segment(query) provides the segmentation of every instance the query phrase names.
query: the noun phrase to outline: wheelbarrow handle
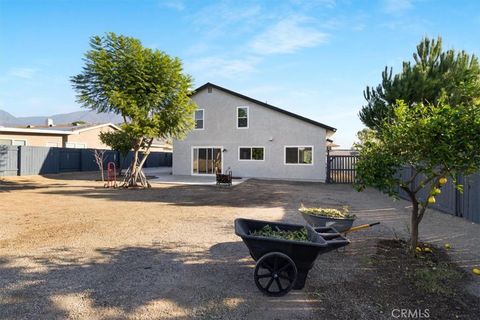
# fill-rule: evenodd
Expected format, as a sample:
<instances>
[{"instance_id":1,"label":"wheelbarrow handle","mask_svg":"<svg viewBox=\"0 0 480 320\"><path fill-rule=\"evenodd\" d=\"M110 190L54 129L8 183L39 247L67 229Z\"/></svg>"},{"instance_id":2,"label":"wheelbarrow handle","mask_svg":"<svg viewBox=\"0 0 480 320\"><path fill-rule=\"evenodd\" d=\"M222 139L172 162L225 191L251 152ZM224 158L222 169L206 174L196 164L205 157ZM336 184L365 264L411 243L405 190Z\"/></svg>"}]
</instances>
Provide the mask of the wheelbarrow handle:
<instances>
[{"instance_id":1,"label":"wheelbarrow handle","mask_svg":"<svg viewBox=\"0 0 480 320\"><path fill-rule=\"evenodd\" d=\"M352 232L364 229L380 224L380 222L374 222L376 223L366 224L360 225L349 229L343 232L346 233Z\"/></svg>"}]
</instances>

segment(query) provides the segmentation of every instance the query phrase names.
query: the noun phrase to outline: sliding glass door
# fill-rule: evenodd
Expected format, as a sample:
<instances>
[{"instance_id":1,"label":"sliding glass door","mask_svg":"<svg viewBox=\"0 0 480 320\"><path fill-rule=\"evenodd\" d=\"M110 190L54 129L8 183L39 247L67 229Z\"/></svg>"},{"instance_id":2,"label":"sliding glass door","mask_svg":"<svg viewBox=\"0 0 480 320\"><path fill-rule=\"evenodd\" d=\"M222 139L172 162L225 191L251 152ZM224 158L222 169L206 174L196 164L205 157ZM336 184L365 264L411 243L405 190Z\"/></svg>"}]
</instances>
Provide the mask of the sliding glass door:
<instances>
[{"instance_id":1,"label":"sliding glass door","mask_svg":"<svg viewBox=\"0 0 480 320\"><path fill-rule=\"evenodd\" d=\"M193 152L192 163L192 174L214 174L222 172L222 147L194 147L192 151Z\"/></svg>"}]
</instances>

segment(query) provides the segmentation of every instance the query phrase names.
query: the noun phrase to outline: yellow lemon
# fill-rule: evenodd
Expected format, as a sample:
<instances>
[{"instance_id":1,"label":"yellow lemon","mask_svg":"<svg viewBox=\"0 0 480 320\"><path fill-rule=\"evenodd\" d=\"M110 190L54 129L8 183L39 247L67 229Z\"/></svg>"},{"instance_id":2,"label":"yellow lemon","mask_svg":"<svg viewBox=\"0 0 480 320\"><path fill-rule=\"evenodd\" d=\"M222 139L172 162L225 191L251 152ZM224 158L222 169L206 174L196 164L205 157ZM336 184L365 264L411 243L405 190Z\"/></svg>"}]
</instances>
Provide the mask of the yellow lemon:
<instances>
[{"instance_id":1,"label":"yellow lemon","mask_svg":"<svg viewBox=\"0 0 480 320\"><path fill-rule=\"evenodd\" d=\"M473 268L472 271L474 274L479 275L480 275L480 269L478 268Z\"/></svg>"},{"instance_id":2,"label":"yellow lemon","mask_svg":"<svg viewBox=\"0 0 480 320\"><path fill-rule=\"evenodd\" d=\"M436 201L434 196L430 196L428 199L428 203L433 204L436 202Z\"/></svg>"},{"instance_id":3,"label":"yellow lemon","mask_svg":"<svg viewBox=\"0 0 480 320\"><path fill-rule=\"evenodd\" d=\"M439 179L439 184L441 185L445 185L447 182L448 181L447 178L443 177Z\"/></svg>"},{"instance_id":4,"label":"yellow lemon","mask_svg":"<svg viewBox=\"0 0 480 320\"><path fill-rule=\"evenodd\" d=\"M432 251L430 248L426 247L422 250L425 252L431 253Z\"/></svg>"},{"instance_id":5,"label":"yellow lemon","mask_svg":"<svg viewBox=\"0 0 480 320\"><path fill-rule=\"evenodd\" d=\"M435 188L433 189L431 194L435 196L435 195L439 195L441 192L442 191L438 188Z\"/></svg>"},{"instance_id":6,"label":"yellow lemon","mask_svg":"<svg viewBox=\"0 0 480 320\"><path fill-rule=\"evenodd\" d=\"M452 246L448 243L447 243L443 246L447 249L450 249L451 247Z\"/></svg>"},{"instance_id":7,"label":"yellow lemon","mask_svg":"<svg viewBox=\"0 0 480 320\"><path fill-rule=\"evenodd\" d=\"M417 252L421 252L422 250L420 247L416 247L416 250Z\"/></svg>"}]
</instances>

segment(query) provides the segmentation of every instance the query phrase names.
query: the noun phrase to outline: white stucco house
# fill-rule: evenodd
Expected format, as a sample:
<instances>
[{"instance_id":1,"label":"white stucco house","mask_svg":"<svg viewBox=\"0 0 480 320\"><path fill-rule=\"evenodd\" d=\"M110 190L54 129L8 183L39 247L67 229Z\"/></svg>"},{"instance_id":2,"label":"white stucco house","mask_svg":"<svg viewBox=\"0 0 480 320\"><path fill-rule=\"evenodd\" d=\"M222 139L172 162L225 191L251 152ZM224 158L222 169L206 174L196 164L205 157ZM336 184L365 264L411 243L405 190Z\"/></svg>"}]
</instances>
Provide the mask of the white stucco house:
<instances>
[{"instance_id":1,"label":"white stucco house","mask_svg":"<svg viewBox=\"0 0 480 320\"><path fill-rule=\"evenodd\" d=\"M274 179L316 181L324 182L326 178L326 149L327 141L337 130L332 127L251 98L211 83L207 83L195 90L192 99L197 105L197 110L194 115L196 128L183 140L173 140L173 166L172 170L174 175L214 175L218 170L225 173L231 170L234 176Z\"/></svg>"}]
</instances>

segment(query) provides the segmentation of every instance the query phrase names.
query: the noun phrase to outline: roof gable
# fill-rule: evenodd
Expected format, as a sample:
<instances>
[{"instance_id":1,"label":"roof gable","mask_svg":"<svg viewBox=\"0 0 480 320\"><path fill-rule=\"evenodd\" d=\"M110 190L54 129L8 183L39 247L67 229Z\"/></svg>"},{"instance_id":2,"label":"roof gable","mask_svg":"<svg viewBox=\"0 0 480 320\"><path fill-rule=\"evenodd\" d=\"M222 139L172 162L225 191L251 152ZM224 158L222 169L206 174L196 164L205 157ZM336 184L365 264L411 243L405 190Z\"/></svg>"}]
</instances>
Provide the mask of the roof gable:
<instances>
[{"instance_id":1,"label":"roof gable","mask_svg":"<svg viewBox=\"0 0 480 320\"><path fill-rule=\"evenodd\" d=\"M208 82L198 88L197 88L193 94L194 95L199 92L210 87L220 90L228 94L230 94L246 100L259 105L266 108L289 116L300 120L331 131L334 132L338 129L313 120L299 115L277 107L255 99L241 94L214 84Z\"/></svg>"}]
</instances>

